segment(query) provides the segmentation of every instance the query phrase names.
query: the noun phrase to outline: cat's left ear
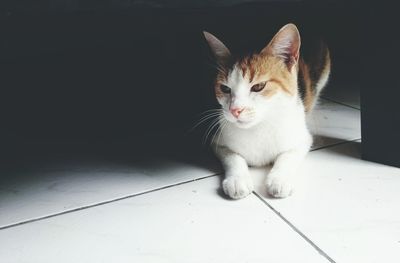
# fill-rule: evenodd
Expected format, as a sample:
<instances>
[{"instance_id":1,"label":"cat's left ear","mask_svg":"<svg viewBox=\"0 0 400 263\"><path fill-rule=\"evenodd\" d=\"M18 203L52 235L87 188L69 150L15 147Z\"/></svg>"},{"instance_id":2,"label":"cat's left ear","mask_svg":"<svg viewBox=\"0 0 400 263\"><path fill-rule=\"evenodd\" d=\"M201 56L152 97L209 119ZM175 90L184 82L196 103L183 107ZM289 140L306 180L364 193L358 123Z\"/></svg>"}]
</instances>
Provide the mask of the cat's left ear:
<instances>
[{"instance_id":1,"label":"cat's left ear","mask_svg":"<svg viewBox=\"0 0 400 263\"><path fill-rule=\"evenodd\" d=\"M229 50L220 40L210 33L203 31L204 36L207 41L210 48L218 62L223 64L229 60L231 56L231 54Z\"/></svg>"},{"instance_id":2,"label":"cat's left ear","mask_svg":"<svg viewBox=\"0 0 400 263\"><path fill-rule=\"evenodd\" d=\"M261 52L261 54L269 54L283 59L285 63L291 71L292 66L298 62L299 58L300 44L301 46L300 34L297 28L294 24L288 24L283 26L273 38L270 42Z\"/></svg>"}]
</instances>

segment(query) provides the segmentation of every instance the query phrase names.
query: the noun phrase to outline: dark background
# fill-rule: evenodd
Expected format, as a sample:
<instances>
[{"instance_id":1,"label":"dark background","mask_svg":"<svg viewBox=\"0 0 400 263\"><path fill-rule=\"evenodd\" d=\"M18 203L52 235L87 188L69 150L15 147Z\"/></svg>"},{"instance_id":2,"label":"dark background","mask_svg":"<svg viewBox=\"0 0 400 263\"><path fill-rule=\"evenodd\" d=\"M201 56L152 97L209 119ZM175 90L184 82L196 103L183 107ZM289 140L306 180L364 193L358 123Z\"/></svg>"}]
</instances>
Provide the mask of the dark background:
<instances>
[{"instance_id":1,"label":"dark background","mask_svg":"<svg viewBox=\"0 0 400 263\"><path fill-rule=\"evenodd\" d=\"M357 22L353 18L352 6L333 3L313 4L293 2L287 3L254 3L229 6L181 7L154 8L149 6L111 7L84 5L79 7L71 3L69 7L40 5L16 7L2 15L2 30L0 42L2 128L3 138L15 140L28 139L55 140L116 140L131 139L137 134L170 130L183 131L198 118L198 113L214 106L212 83L214 72L211 59L201 32L206 29L221 38L235 52L262 48L280 27L289 22L296 23L303 35L323 35L332 50L334 78L357 78ZM346 69L342 69L341 64L347 65Z\"/></svg>"},{"instance_id":2,"label":"dark background","mask_svg":"<svg viewBox=\"0 0 400 263\"><path fill-rule=\"evenodd\" d=\"M362 44L358 50L361 60L361 88L362 152L363 159L400 167L400 87L399 68L400 54L398 51L400 44L400 38L398 24L398 7L395 2L382 5L378 5L374 3L365 4L360 12L362 23L360 27L360 41Z\"/></svg>"},{"instance_id":3,"label":"dark background","mask_svg":"<svg viewBox=\"0 0 400 263\"><path fill-rule=\"evenodd\" d=\"M251 50L258 50L265 46L280 27L290 22L297 24L302 35L304 44L313 37L323 37L331 49L333 64L330 86L344 81L359 82L359 21L356 16L358 5L354 3L343 4L335 1L324 1L316 3L301 1L274 1L228 4L224 1L183 4L178 1L162 5L156 2L120 1L10 1L2 2L0 50L1 120L1 138L3 145L13 145L31 141L79 143L135 142L144 136L155 135L187 136L197 138L204 131L189 132L190 128L199 118L199 112L216 107L212 85L214 74L213 62L202 35L202 29L217 35L235 53Z\"/></svg>"}]
</instances>

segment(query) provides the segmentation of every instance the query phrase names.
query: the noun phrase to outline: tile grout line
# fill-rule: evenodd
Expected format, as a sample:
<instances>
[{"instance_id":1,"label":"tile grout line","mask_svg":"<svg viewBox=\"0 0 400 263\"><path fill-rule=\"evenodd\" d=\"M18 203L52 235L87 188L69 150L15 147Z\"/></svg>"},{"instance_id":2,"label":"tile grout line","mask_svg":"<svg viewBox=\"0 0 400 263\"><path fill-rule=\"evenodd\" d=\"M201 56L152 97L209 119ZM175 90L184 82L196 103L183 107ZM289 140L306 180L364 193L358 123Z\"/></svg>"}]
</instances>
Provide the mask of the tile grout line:
<instances>
[{"instance_id":1,"label":"tile grout line","mask_svg":"<svg viewBox=\"0 0 400 263\"><path fill-rule=\"evenodd\" d=\"M34 222L66 214L99 206L119 201L146 194L166 189L176 186L193 182L205 179L219 175L223 173L217 173L203 177L202 177L187 181L177 183L146 191L138 193L120 197L105 201L97 203L76 208L45 216L35 218L15 223L3 226L0 226L0 230L2 230ZM356 141L362 139L360 138L357 139L349 140L317 148L310 150L310 152L318 150L332 147ZM257 193L256 196L260 198ZM275 210L272 207L270 208ZM270 206L269 204L266 205Z\"/></svg>"},{"instance_id":2,"label":"tile grout line","mask_svg":"<svg viewBox=\"0 0 400 263\"><path fill-rule=\"evenodd\" d=\"M310 150L310 152L316 151L319 150L333 147L349 143L354 142L355 142L362 139L363 138L357 138L355 139L342 141L337 143L332 144L323 146L313 149Z\"/></svg>"},{"instance_id":3,"label":"tile grout line","mask_svg":"<svg viewBox=\"0 0 400 263\"><path fill-rule=\"evenodd\" d=\"M334 263L336 263L330 256L319 247L310 239L295 226L286 218L271 205L257 193L253 191L253 194L262 202L266 205L280 218L291 228L316 250L317 250L319 254L326 258L329 262ZM347 141L340 142L335 144L324 146L311 150L310 151L310 152L322 149L333 147L340 145L349 143L354 142L361 139L360 137L359 139L355 139Z\"/></svg>"},{"instance_id":4,"label":"tile grout line","mask_svg":"<svg viewBox=\"0 0 400 263\"><path fill-rule=\"evenodd\" d=\"M330 256L319 247L310 239L295 226L286 218L271 205L265 200L257 193L253 192L254 195L266 205L293 230L299 235L321 255L326 258L329 262L333 263L337 263Z\"/></svg>"},{"instance_id":5,"label":"tile grout line","mask_svg":"<svg viewBox=\"0 0 400 263\"><path fill-rule=\"evenodd\" d=\"M221 173L217 173L215 174L209 175L190 180L177 183L157 188L145 191L116 198L101 202L84 206L79 207L52 214L35 218L3 226L0 226L0 230L2 230L27 224L55 217L62 215L80 211L103 205L108 204L127 199L151 193L181 185L190 183L198 181L216 176L221 175Z\"/></svg>"},{"instance_id":6,"label":"tile grout line","mask_svg":"<svg viewBox=\"0 0 400 263\"><path fill-rule=\"evenodd\" d=\"M330 101L331 102L336 103L343 106L349 107L353 109L355 109L361 111L361 109L354 106L349 105L335 100L322 96L319 98Z\"/></svg>"},{"instance_id":7,"label":"tile grout line","mask_svg":"<svg viewBox=\"0 0 400 263\"><path fill-rule=\"evenodd\" d=\"M2 230L34 222L66 214L99 206L115 202L134 197L154 192L188 183L193 182L200 180L205 179L219 175L223 173L218 173L210 175L203 177L197 178L192 180L181 182L150 190L138 193L120 197L105 201L97 203L76 208L45 216L35 218L15 223L3 226L0 226L0 230ZM318 150L332 147L356 141L360 139L360 138L357 139L349 140L317 148L310 150L310 152Z\"/></svg>"}]
</instances>

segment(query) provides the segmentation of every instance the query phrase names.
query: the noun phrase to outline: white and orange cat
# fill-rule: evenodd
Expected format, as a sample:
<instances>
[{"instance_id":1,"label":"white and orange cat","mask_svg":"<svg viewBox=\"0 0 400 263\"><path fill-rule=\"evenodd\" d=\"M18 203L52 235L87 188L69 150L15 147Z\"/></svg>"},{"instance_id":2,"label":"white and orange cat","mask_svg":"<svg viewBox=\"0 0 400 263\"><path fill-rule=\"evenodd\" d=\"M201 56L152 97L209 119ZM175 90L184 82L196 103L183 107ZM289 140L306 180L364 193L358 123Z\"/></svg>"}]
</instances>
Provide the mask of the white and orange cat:
<instances>
[{"instance_id":1,"label":"white and orange cat","mask_svg":"<svg viewBox=\"0 0 400 263\"><path fill-rule=\"evenodd\" d=\"M233 199L240 199L250 194L254 188L252 179L249 173L248 166L263 166L273 163L273 166L265 181L268 193L273 197L282 198L289 196L294 188L293 178L298 167L301 163L312 145L312 137L306 125L306 115L313 109L320 92L326 84L330 71L330 60L328 48L321 42L307 57L300 55L300 45L301 41L299 32L295 24L287 24L275 35L267 46L258 53L236 59L222 42L208 32L204 32L205 37L218 63L218 72L215 83L215 95L221 107L218 139L213 141L213 147L225 170L225 178L222 185L224 192Z\"/></svg>"}]
</instances>

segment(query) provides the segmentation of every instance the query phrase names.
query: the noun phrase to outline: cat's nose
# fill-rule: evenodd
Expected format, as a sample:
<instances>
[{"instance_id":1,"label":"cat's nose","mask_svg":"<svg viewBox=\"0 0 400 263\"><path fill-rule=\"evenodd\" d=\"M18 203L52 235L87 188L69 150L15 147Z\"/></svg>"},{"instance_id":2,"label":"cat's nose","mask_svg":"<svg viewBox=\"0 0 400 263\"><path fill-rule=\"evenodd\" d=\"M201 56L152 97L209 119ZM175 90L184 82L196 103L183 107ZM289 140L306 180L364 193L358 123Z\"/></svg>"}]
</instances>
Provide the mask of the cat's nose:
<instances>
[{"instance_id":1,"label":"cat's nose","mask_svg":"<svg viewBox=\"0 0 400 263\"><path fill-rule=\"evenodd\" d=\"M238 118L241 113L242 111L243 113L244 108L231 108L230 111L235 118Z\"/></svg>"}]
</instances>

